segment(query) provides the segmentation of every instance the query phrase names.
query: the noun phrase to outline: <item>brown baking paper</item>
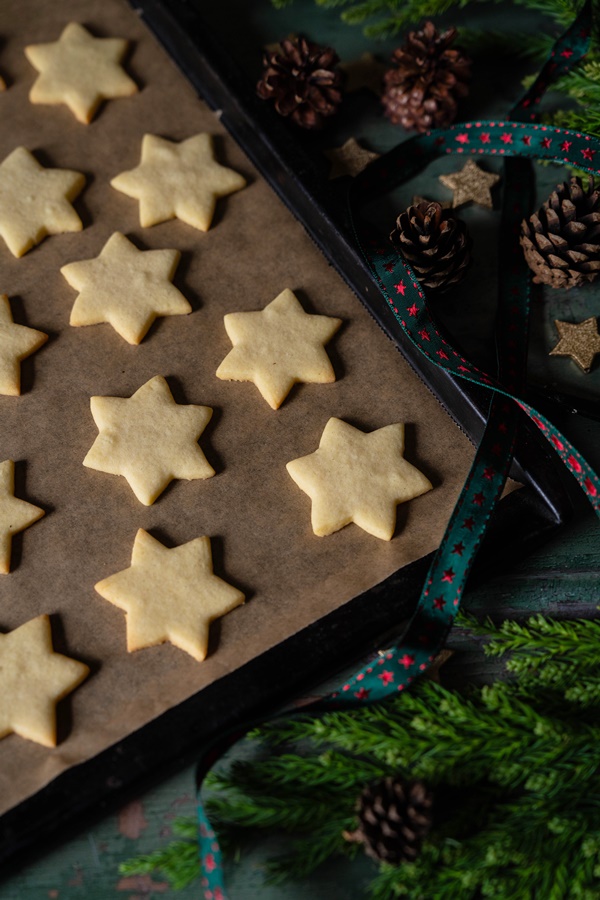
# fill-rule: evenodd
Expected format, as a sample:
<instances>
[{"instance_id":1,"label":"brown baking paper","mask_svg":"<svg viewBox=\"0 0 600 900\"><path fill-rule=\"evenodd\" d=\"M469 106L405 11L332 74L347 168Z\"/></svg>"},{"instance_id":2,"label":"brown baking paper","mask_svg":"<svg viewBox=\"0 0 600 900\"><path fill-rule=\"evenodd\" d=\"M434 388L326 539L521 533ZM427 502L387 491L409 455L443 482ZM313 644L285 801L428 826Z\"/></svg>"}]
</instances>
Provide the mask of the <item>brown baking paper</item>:
<instances>
[{"instance_id":1,"label":"brown baking paper","mask_svg":"<svg viewBox=\"0 0 600 900\"><path fill-rule=\"evenodd\" d=\"M68 767L88 759L157 716L438 546L473 455L472 447L228 135L128 6L118 0L3 0L0 27L0 69L9 87L0 97L0 159L22 144L44 165L82 171L88 183L74 204L85 225L81 233L52 236L18 260L0 243L0 291L10 295L15 321L49 333L49 343L22 364L23 393L20 398L0 397L0 459L16 460L17 495L46 509L46 517L14 539L13 572L0 578L0 631L9 631L41 613L51 614L55 648L92 666L92 675L59 707L62 741L51 751L12 734L0 742L0 813L23 801ZM125 614L95 593L94 583L129 566L135 533L140 526L171 547L205 534L212 539L216 573L245 592L248 602L219 621L203 664L168 644L127 654ZM352 525L324 539L311 534L310 501L286 473L285 462L314 451L329 417L338 416L367 431L395 422L406 422L406 457L430 478L435 490L398 508L398 527L392 542L383 542ZM93 395L128 397L157 373L166 377L177 402L211 406L215 414L200 443L217 474L206 481L175 481L150 508L138 502L125 479L84 468L82 461L97 435L88 400ZM278 412L271 410L252 383L219 382L214 373L231 346L222 323L225 312L261 309L286 287L295 291L307 311L341 317L344 325L328 346L338 379L331 385L297 385ZM74 329L67 323L76 294L58 271L65 263L97 256L110 235L118 229L141 249L176 248L183 253L174 282L194 306L191 315L158 319L140 346L130 346L107 324ZM204 234L176 220L147 229L139 226L138 203L110 187L111 177L138 164L142 135L148 132L179 141L203 130L214 134L218 160L246 176L249 187L220 201L212 228ZM79 124L66 106L32 106L27 97L36 74L22 53L24 45L55 40L69 21L79 21L97 36L127 37L132 47L124 65L141 89L135 96L106 102L90 125Z\"/></svg>"}]
</instances>

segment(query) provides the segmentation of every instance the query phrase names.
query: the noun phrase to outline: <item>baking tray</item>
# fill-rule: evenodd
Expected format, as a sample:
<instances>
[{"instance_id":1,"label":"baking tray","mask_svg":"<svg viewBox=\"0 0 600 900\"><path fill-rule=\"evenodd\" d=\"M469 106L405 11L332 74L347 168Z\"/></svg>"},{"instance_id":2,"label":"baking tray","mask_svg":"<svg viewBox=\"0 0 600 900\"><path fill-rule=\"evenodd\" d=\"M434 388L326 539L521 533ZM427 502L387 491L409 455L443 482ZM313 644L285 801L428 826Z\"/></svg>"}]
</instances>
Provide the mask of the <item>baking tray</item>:
<instances>
[{"instance_id":1,"label":"baking tray","mask_svg":"<svg viewBox=\"0 0 600 900\"><path fill-rule=\"evenodd\" d=\"M406 566L376 586L206 688L85 763L72 767L0 819L0 860L4 863L27 847L46 840L83 812L113 805L132 789L139 789L165 767L187 761L211 736L263 715L369 651L409 617L417 601L430 559L426 557ZM345 215L344 183L329 184L322 161L303 145L292 131L255 97L252 83L200 21L199 5L172 0L167 3L142 0L131 4L206 102L220 113L220 120L391 339L462 430L476 443L482 433L489 396L453 379L442 370L430 365L404 337L396 320L374 288L371 276L352 241ZM525 485L501 501L473 574L476 579L487 574L508 555L523 554L551 535L571 514L571 501L558 468L544 441L532 429L522 430L512 475Z\"/></svg>"}]
</instances>

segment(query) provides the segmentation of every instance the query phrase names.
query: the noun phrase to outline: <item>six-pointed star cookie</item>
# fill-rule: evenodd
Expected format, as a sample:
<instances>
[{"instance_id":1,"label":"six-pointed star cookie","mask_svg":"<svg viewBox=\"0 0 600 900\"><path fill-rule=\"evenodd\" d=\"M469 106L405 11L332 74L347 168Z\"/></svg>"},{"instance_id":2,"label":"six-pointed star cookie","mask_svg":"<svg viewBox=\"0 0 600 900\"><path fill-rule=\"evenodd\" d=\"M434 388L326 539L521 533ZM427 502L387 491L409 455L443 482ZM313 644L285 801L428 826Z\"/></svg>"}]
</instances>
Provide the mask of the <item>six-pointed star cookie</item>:
<instances>
[{"instance_id":1,"label":"six-pointed star cookie","mask_svg":"<svg viewBox=\"0 0 600 900\"><path fill-rule=\"evenodd\" d=\"M7 634L0 634L0 739L12 733L48 747L56 747L56 703L77 687L88 675L89 669L85 664L53 651L50 621L48 615L40 615Z\"/></svg>"},{"instance_id":2,"label":"six-pointed star cookie","mask_svg":"<svg viewBox=\"0 0 600 900\"><path fill-rule=\"evenodd\" d=\"M0 574L8 574L10 570L12 535L25 529L38 520L44 515L44 510L26 501L14 497L14 463L10 459L0 463Z\"/></svg>"},{"instance_id":3,"label":"six-pointed star cookie","mask_svg":"<svg viewBox=\"0 0 600 900\"><path fill-rule=\"evenodd\" d=\"M342 320L327 316L306 314L291 290L286 289L261 311L231 313L224 316L225 329L234 346L219 366L216 374L221 380L252 381L273 409L278 409L296 382L314 383L327 383L335 381L334 371L323 345L336 333Z\"/></svg>"},{"instance_id":4,"label":"six-pointed star cookie","mask_svg":"<svg viewBox=\"0 0 600 900\"><path fill-rule=\"evenodd\" d=\"M312 500L311 520L314 533L321 536L330 534L353 522L369 533L384 540L390 540L396 528L396 505L428 492L433 486L422 473L404 459L404 425L399 423L389 425L367 434L337 418L331 418L324 429L318 449L310 455L293 460L287 464L287 470L294 481Z\"/></svg>"},{"instance_id":5,"label":"six-pointed star cookie","mask_svg":"<svg viewBox=\"0 0 600 900\"><path fill-rule=\"evenodd\" d=\"M29 94L32 104L66 104L80 122L87 124L91 121L102 100L129 96L137 92L137 86L119 65L126 51L128 42L118 38L95 38L79 23L70 23L64 29L59 39L54 42L27 46L24 51L29 61L40 74L35 81Z\"/></svg>"},{"instance_id":6,"label":"six-pointed star cookie","mask_svg":"<svg viewBox=\"0 0 600 900\"><path fill-rule=\"evenodd\" d=\"M474 202L486 208L493 209L491 189L500 179L499 175L482 170L473 160L469 159L461 171L455 173L440 175L439 182L453 190L452 208L456 208L470 202Z\"/></svg>"},{"instance_id":7,"label":"six-pointed star cookie","mask_svg":"<svg viewBox=\"0 0 600 900\"><path fill-rule=\"evenodd\" d=\"M571 323L555 319L555 325L559 334L559 340L555 347L550 351L550 355L570 356L585 372L589 372L596 355L600 353L600 338L596 317L591 317L579 323Z\"/></svg>"},{"instance_id":8,"label":"six-pointed star cookie","mask_svg":"<svg viewBox=\"0 0 600 900\"><path fill-rule=\"evenodd\" d=\"M204 479L216 474L196 442L211 418L212 411L209 407L193 405L178 405L173 398L166 381L162 376L155 376L143 385L129 399L97 396L91 398L91 409L99 434L84 460L84 465L102 472L124 476L141 503L150 506L173 479Z\"/></svg>"},{"instance_id":9,"label":"six-pointed star cookie","mask_svg":"<svg viewBox=\"0 0 600 900\"><path fill-rule=\"evenodd\" d=\"M226 614L244 602L244 594L213 574L210 541L209 537L200 537L170 550L142 529L137 533L133 549L131 567L115 574L96 584L95 588L101 596L126 612L128 650L132 651L169 641L201 662L206 657L210 622Z\"/></svg>"},{"instance_id":10,"label":"six-pointed star cookie","mask_svg":"<svg viewBox=\"0 0 600 900\"><path fill-rule=\"evenodd\" d=\"M145 135L142 142L141 162L136 168L118 175L110 181L113 187L140 202L140 223L144 228L175 218L203 231L208 231L212 220L217 199L239 190L245 186L246 181L240 174L217 163L214 158L211 135L202 133L177 143L149 134Z\"/></svg>"},{"instance_id":11,"label":"six-pointed star cookie","mask_svg":"<svg viewBox=\"0 0 600 900\"><path fill-rule=\"evenodd\" d=\"M179 250L169 249L139 251L124 235L116 232L108 240L98 257L71 263L62 267L61 272L71 287L79 291L70 315L70 324L76 327L107 322L130 344L139 344L156 318L160 316L189 314L192 308L180 291L171 284L180 256Z\"/></svg>"},{"instance_id":12,"label":"six-pointed star cookie","mask_svg":"<svg viewBox=\"0 0 600 900\"><path fill-rule=\"evenodd\" d=\"M46 235L80 231L83 224L70 203L84 187L85 179L82 174L71 170L43 168L25 147L17 147L0 165L0 233L14 257L21 257L33 246L41 242Z\"/></svg>"},{"instance_id":13,"label":"six-pointed star cookie","mask_svg":"<svg viewBox=\"0 0 600 900\"><path fill-rule=\"evenodd\" d=\"M47 340L48 336L41 332L28 327L14 324L9 299L6 295L0 295L0 395L18 396L20 392L20 361L39 349Z\"/></svg>"}]
</instances>

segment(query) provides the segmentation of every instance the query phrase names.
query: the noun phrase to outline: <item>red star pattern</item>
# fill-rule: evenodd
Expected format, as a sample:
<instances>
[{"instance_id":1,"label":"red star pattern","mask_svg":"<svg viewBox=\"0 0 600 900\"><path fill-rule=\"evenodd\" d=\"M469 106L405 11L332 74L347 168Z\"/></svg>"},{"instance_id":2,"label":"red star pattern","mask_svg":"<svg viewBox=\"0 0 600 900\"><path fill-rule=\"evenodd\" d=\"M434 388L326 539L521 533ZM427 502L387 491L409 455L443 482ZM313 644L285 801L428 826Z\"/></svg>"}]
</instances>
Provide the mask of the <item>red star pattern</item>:
<instances>
[{"instance_id":1,"label":"red star pattern","mask_svg":"<svg viewBox=\"0 0 600 900\"><path fill-rule=\"evenodd\" d=\"M522 141L526 146L530 146L531 142L531 137L528 135L526 135L522 137Z\"/></svg>"},{"instance_id":2,"label":"red star pattern","mask_svg":"<svg viewBox=\"0 0 600 900\"><path fill-rule=\"evenodd\" d=\"M378 677L380 678L383 684L387 686L389 684L394 681L394 673L388 670L384 670Z\"/></svg>"},{"instance_id":3,"label":"red star pattern","mask_svg":"<svg viewBox=\"0 0 600 900\"><path fill-rule=\"evenodd\" d=\"M433 604L436 609L441 610L445 607L446 603L446 602L442 596L438 596L440 597L436 597L433 601Z\"/></svg>"},{"instance_id":4,"label":"red star pattern","mask_svg":"<svg viewBox=\"0 0 600 900\"><path fill-rule=\"evenodd\" d=\"M355 694L356 698L360 700L366 700L369 696L370 692L369 690L364 688L365 687L361 687Z\"/></svg>"},{"instance_id":5,"label":"red star pattern","mask_svg":"<svg viewBox=\"0 0 600 900\"><path fill-rule=\"evenodd\" d=\"M407 669L414 664L415 658L409 654L405 654L404 656L398 659L398 663L402 665Z\"/></svg>"},{"instance_id":6,"label":"red star pattern","mask_svg":"<svg viewBox=\"0 0 600 900\"><path fill-rule=\"evenodd\" d=\"M463 521L463 528L465 528L471 532L473 528L475 523L473 517L469 517Z\"/></svg>"},{"instance_id":7,"label":"red star pattern","mask_svg":"<svg viewBox=\"0 0 600 900\"><path fill-rule=\"evenodd\" d=\"M508 133L503 133L500 137L500 139L503 143L507 144L511 144L513 143L512 134Z\"/></svg>"},{"instance_id":8,"label":"red star pattern","mask_svg":"<svg viewBox=\"0 0 600 900\"><path fill-rule=\"evenodd\" d=\"M550 147L552 142L550 138L546 137L544 138L543 138L541 142L541 146L545 149L551 148Z\"/></svg>"},{"instance_id":9,"label":"red star pattern","mask_svg":"<svg viewBox=\"0 0 600 900\"><path fill-rule=\"evenodd\" d=\"M584 148L581 152L585 160L592 161L594 156L594 151L593 151L589 148Z\"/></svg>"},{"instance_id":10,"label":"red star pattern","mask_svg":"<svg viewBox=\"0 0 600 900\"><path fill-rule=\"evenodd\" d=\"M412 307L407 308L407 310L410 316L416 316L418 313L418 307L413 303Z\"/></svg>"},{"instance_id":11,"label":"red star pattern","mask_svg":"<svg viewBox=\"0 0 600 900\"><path fill-rule=\"evenodd\" d=\"M485 498L483 492L479 492L474 495L473 499L473 503L478 506L482 506Z\"/></svg>"},{"instance_id":12,"label":"red star pattern","mask_svg":"<svg viewBox=\"0 0 600 900\"><path fill-rule=\"evenodd\" d=\"M490 143L490 134L486 132L481 132L480 137L481 142L485 144Z\"/></svg>"},{"instance_id":13,"label":"red star pattern","mask_svg":"<svg viewBox=\"0 0 600 900\"><path fill-rule=\"evenodd\" d=\"M427 329L423 329L418 332L422 340L430 341L430 335Z\"/></svg>"},{"instance_id":14,"label":"red star pattern","mask_svg":"<svg viewBox=\"0 0 600 900\"><path fill-rule=\"evenodd\" d=\"M572 146L572 141L568 141L566 140L561 143L560 148L563 152L567 152L569 151L571 146Z\"/></svg>"},{"instance_id":15,"label":"red star pattern","mask_svg":"<svg viewBox=\"0 0 600 900\"><path fill-rule=\"evenodd\" d=\"M484 478L489 479L487 480L492 480L495 474L495 470L491 466L487 466L484 470L483 474Z\"/></svg>"},{"instance_id":16,"label":"red star pattern","mask_svg":"<svg viewBox=\"0 0 600 900\"><path fill-rule=\"evenodd\" d=\"M406 286L402 280L398 284L394 285L396 292L404 296L406 290Z\"/></svg>"},{"instance_id":17,"label":"red star pattern","mask_svg":"<svg viewBox=\"0 0 600 900\"><path fill-rule=\"evenodd\" d=\"M468 134L464 133L456 135L456 141L462 144L470 143L469 142L469 138Z\"/></svg>"},{"instance_id":18,"label":"red star pattern","mask_svg":"<svg viewBox=\"0 0 600 900\"><path fill-rule=\"evenodd\" d=\"M451 568L444 571L442 577L441 581L443 582L452 583L454 579L455 574L452 568Z\"/></svg>"},{"instance_id":19,"label":"red star pattern","mask_svg":"<svg viewBox=\"0 0 600 900\"><path fill-rule=\"evenodd\" d=\"M454 545L452 552L452 553L457 555L462 557L465 547L462 541Z\"/></svg>"}]
</instances>

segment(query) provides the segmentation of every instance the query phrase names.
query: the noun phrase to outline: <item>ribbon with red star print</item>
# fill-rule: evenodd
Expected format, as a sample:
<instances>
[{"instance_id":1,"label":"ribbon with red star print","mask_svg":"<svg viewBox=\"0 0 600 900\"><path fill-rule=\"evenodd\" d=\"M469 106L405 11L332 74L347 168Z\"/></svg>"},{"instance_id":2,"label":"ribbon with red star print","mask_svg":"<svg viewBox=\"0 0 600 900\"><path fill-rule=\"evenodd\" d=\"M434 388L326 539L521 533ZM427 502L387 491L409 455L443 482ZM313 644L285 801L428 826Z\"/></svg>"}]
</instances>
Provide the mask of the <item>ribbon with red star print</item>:
<instances>
[{"instance_id":1,"label":"ribbon with red star print","mask_svg":"<svg viewBox=\"0 0 600 900\"><path fill-rule=\"evenodd\" d=\"M535 116L532 111L551 82L573 66L588 50L592 3L588 1L572 27L558 40L549 59L525 96L513 109L508 120L467 122L414 137L369 165L353 182L350 198L351 216L361 204L405 181L441 154L499 155L505 158L505 180L499 250L501 258L511 264L500 267L497 316L498 376L489 376L454 349L429 312L424 292L409 265L367 228L356 224L357 239L381 292L407 336L430 361L456 375L491 390L490 410L483 436L465 484L432 563L417 608L400 643L381 653L332 693L307 707L312 714L332 708L350 708L382 700L406 688L430 666L442 645L457 613L467 576L508 477L517 426L523 412L541 432L571 471L600 517L600 478L561 433L544 417L519 396L524 375L528 327L530 273L518 243L521 219L528 214L532 193L532 180L528 159L546 159L575 166L596 175L600 174L600 140L589 135L522 121ZM202 883L206 900L226 900L217 839L199 801L200 845L203 872ZM199 762L199 784L215 760L239 738L241 734L221 736Z\"/></svg>"}]
</instances>

